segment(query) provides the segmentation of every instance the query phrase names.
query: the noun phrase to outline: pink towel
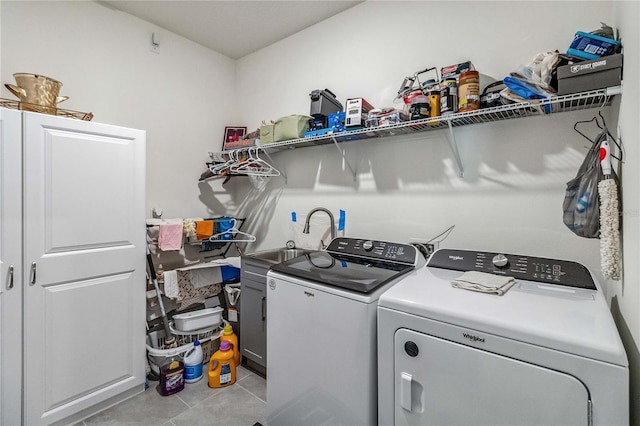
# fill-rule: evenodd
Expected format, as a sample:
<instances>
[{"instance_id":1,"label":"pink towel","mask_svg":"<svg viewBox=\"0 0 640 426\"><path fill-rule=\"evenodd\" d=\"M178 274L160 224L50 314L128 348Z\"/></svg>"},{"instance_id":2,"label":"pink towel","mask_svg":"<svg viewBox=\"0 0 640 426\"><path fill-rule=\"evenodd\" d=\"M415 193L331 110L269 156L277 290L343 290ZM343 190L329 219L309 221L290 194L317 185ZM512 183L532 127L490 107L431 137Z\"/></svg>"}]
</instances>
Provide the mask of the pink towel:
<instances>
[{"instance_id":1,"label":"pink towel","mask_svg":"<svg viewBox=\"0 0 640 426\"><path fill-rule=\"evenodd\" d=\"M159 227L158 246L160 250L166 251L173 250L179 250L182 248L183 236L183 223L176 223L174 224L161 224Z\"/></svg>"}]
</instances>

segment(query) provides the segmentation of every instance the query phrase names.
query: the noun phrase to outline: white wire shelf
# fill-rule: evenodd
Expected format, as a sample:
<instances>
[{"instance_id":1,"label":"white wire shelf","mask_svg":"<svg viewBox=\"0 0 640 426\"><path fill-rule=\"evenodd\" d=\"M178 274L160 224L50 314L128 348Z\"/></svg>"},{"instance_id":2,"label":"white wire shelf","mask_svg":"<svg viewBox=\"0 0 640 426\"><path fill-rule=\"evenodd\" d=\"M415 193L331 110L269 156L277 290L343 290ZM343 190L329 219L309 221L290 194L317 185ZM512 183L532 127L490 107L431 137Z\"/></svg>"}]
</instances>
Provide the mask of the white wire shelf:
<instances>
[{"instance_id":1,"label":"white wire shelf","mask_svg":"<svg viewBox=\"0 0 640 426\"><path fill-rule=\"evenodd\" d=\"M531 101L509 104L467 112L451 114L432 118L403 122L397 124L379 127L365 128L356 130L277 142L256 146L261 150L278 150L329 144L336 144L344 142L375 138L396 136L438 130L448 129L450 133L450 143L459 171L459 176L463 176L464 172L457 148L453 128L476 124L493 122L596 108L607 105L610 101L612 96L622 93L622 86L616 86L607 88ZM233 151L240 151L247 148L239 148L234 150L218 152L223 155ZM344 158L344 151L338 148ZM355 173L349 164L351 170L355 177ZM208 153L213 157L214 153Z\"/></svg>"}]
</instances>

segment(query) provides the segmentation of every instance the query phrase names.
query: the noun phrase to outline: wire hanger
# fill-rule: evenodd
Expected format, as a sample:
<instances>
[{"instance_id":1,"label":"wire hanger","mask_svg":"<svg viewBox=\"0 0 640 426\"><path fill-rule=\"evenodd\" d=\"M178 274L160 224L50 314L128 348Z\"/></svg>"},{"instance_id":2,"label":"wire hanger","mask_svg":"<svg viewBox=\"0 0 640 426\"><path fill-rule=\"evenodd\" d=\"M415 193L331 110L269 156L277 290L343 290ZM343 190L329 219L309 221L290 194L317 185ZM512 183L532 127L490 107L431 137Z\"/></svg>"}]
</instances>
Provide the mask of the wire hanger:
<instances>
[{"instance_id":1,"label":"wire hanger","mask_svg":"<svg viewBox=\"0 0 640 426\"><path fill-rule=\"evenodd\" d=\"M598 136L594 139L589 138L587 135L578 129L578 125L581 124L595 123L600 130L599 136L604 130L609 137L609 138L616 146L622 156L622 150L620 145L618 141L610 132L606 124L605 119L600 110L598 110L598 115L593 117L589 120L585 120L577 121L574 125L574 130L586 139L593 144L600 138ZM610 156L620 161L622 161L621 157L616 156L615 154L611 153ZM598 120L598 116L602 121L602 126Z\"/></svg>"},{"instance_id":2,"label":"wire hanger","mask_svg":"<svg viewBox=\"0 0 640 426\"><path fill-rule=\"evenodd\" d=\"M252 242L256 241L256 237L254 235L241 231L236 228L236 224L237 222L235 218L231 218L232 224L232 228L228 229L223 232L212 235L209 239L210 242L222 242L226 241L233 242ZM231 239L226 240L220 237L228 235L231 235ZM242 238L234 238L238 235L242 235Z\"/></svg>"},{"instance_id":3,"label":"wire hanger","mask_svg":"<svg viewBox=\"0 0 640 426\"><path fill-rule=\"evenodd\" d=\"M593 144L595 141L590 138L585 134L578 129L578 125L581 124L587 124L593 122L598 126L598 128L602 130L603 128L598 121L598 117L594 116L589 120L585 120L577 121L574 125L574 130L582 136Z\"/></svg>"},{"instance_id":4,"label":"wire hanger","mask_svg":"<svg viewBox=\"0 0 640 426\"><path fill-rule=\"evenodd\" d=\"M248 158L240 164L234 167L231 167L232 172L238 174L242 174L258 176L280 176L280 172L267 162L259 157L259 148L248 148L247 150Z\"/></svg>"}]
</instances>

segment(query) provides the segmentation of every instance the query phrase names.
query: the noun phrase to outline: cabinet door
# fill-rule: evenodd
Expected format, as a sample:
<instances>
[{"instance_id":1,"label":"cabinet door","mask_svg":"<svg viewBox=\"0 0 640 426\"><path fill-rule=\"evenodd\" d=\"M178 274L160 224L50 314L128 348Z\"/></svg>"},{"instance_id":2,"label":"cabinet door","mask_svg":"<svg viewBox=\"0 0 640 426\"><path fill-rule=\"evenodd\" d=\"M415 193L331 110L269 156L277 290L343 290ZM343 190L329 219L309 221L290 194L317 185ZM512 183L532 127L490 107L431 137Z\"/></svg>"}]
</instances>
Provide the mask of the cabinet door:
<instances>
[{"instance_id":1,"label":"cabinet door","mask_svg":"<svg viewBox=\"0 0 640 426\"><path fill-rule=\"evenodd\" d=\"M31 425L50 423L63 419L135 388L142 391L145 378L145 216L144 212L145 132L40 114L24 113L24 237L24 308L24 379L25 423Z\"/></svg>"},{"instance_id":2,"label":"cabinet door","mask_svg":"<svg viewBox=\"0 0 640 426\"><path fill-rule=\"evenodd\" d=\"M0 278L0 425L21 425L22 355L22 232L22 191L21 116L19 111L0 109Z\"/></svg>"},{"instance_id":3,"label":"cabinet door","mask_svg":"<svg viewBox=\"0 0 640 426\"><path fill-rule=\"evenodd\" d=\"M243 276L241 287L242 306L241 336L241 347L242 355L263 366L266 367L266 295L265 289L266 285L266 278L262 281L247 279Z\"/></svg>"}]
</instances>

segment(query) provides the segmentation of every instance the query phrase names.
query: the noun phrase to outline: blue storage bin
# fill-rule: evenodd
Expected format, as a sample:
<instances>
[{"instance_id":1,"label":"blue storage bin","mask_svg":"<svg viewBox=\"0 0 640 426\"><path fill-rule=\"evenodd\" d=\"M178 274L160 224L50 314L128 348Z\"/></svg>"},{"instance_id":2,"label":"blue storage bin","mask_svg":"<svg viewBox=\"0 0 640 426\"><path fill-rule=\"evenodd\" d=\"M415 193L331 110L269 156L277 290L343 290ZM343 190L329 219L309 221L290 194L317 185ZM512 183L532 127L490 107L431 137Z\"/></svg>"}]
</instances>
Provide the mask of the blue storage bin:
<instances>
[{"instance_id":1,"label":"blue storage bin","mask_svg":"<svg viewBox=\"0 0 640 426\"><path fill-rule=\"evenodd\" d=\"M239 281L241 269L236 267L227 265L223 265L220 269L221 269L222 279L223 283L234 282Z\"/></svg>"},{"instance_id":2,"label":"blue storage bin","mask_svg":"<svg viewBox=\"0 0 640 426\"><path fill-rule=\"evenodd\" d=\"M577 57L589 60L613 54L616 50L619 44L617 40L612 39L585 32L578 31L575 36L570 48L567 50L567 54Z\"/></svg>"}]
</instances>

